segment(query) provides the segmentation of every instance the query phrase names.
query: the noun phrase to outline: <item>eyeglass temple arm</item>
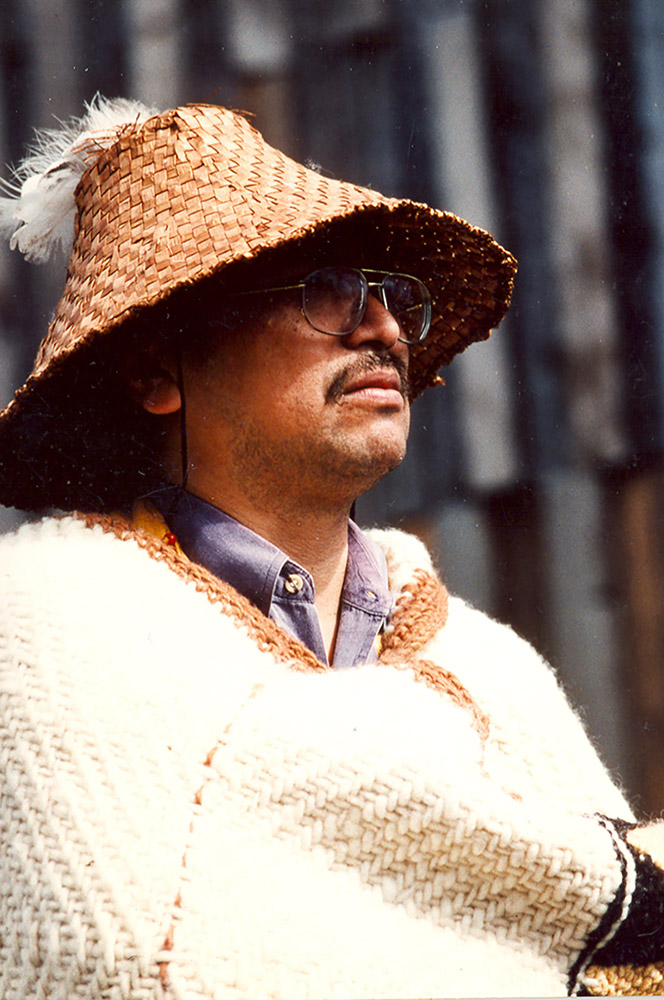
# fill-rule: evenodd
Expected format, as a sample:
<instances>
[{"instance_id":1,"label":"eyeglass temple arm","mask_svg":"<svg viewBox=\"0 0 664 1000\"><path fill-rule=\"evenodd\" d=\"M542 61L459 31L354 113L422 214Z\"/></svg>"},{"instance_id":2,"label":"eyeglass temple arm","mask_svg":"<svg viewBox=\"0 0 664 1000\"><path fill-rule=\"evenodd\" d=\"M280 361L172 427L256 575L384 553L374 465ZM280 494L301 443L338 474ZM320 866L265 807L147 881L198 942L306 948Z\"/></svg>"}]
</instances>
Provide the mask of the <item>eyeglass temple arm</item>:
<instances>
[{"instance_id":1,"label":"eyeglass temple arm","mask_svg":"<svg viewBox=\"0 0 664 1000\"><path fill-rule=\"evenodd\" d=\"M262 294L280 291L291 290L302 288L306 285L303 281L292 285L269 287L270 288L252 289L243 291L229 292L228 295L237 296L242 296Z\"/></svg>"}]
</instances>

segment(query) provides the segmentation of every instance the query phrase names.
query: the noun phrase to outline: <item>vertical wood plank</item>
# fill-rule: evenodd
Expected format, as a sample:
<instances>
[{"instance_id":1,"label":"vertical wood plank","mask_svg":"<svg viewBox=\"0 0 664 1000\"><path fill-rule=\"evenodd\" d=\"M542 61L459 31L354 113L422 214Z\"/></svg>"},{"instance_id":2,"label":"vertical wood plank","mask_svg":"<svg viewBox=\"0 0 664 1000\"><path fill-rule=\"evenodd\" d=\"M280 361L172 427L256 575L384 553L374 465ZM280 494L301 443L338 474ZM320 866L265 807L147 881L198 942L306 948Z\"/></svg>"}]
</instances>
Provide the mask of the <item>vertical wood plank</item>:
<instances>
[{"instance_id":1,"label":"vertical wood plank","mask_svg":"<svg viewBox=\"0 0 664 1000\"><path fill-rule=\"evenodd\" d=\"M612 477L609 495L611 499L610 515L607 520L607 534L614 567L614 584L622 617L621 643L622 685L626 705L631 712L631 737L641 810L660 814L664 809L664 519L664 467L659 463L653 466L631 469Z\"/></svg>"},{"instance_id":2,"label":"vertical wood plank","mask_svg":"<svg viewBox=\"0 0 664 1000\"><path fill-rule=\"evenodd\" d=\"M581 460L616 461L625 457L626 443L621 423L619 347L615 297L612 290L608 246L607 193L605 181L605 139L595 95L598 84L598 67L593 44L588 4L581 0L551 0L541 5L542 27L542 64L547 97L545 108L547 159L549 166L553 227L550 235L555 281L565 402L574 454Z\"/></svg>"},{"instance_id":3,"label":"vertical wood plank","mask_svg":"<svg viewBox=\"0 0 664 1000\"><path fill-rule=\"evenodd\" d=\"M479 54L475 20L471 8L447 4L428 9L427 18L420 27L420 44L430 123L431 160L434 165L432 181L438 204L500 237L491 189L492 183L484 100L480 89ZM509 321L505 321L489 342L470 349L454 361L455 390L458 395L458 427L463 439L464 476L471 489L502 489L514 480L517 473L512 395L508 390L511 380L508 352Z\"/></svg>"}]
</instances>

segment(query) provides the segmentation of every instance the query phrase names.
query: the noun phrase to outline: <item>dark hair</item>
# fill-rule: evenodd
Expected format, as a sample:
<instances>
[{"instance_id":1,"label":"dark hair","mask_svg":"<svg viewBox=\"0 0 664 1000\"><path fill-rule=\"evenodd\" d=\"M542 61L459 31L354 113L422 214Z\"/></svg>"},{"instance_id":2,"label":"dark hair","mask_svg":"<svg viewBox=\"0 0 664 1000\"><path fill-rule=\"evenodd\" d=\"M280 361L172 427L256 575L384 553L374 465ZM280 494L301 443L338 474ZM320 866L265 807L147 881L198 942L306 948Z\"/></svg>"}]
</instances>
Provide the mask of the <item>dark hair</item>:
<instances>
[{"instance_id":1,"label":"dark hair","mask_svg":"<svg viewBox=\"0 0 664 1000\"><path fill-rule=\"evenodd\" d=\"M128 511L135 499L163 488L164 479L160 456L164 449L165 420L147 413L130 395L125 371L127 358L162 352L164 357L180 355L183 361L203 366L221 337L249 322L267 306L262 296L235 299L215 281L206 281L178 291L153 307L147 308L73 356L56 376L45 381L22 421L14 447L19 460L38 469L41 482L48 481L49 507L103 512ZM41 509L44 505L41 491L33 503L25 502L26 509Z\"/></svg>"}]
</instances>

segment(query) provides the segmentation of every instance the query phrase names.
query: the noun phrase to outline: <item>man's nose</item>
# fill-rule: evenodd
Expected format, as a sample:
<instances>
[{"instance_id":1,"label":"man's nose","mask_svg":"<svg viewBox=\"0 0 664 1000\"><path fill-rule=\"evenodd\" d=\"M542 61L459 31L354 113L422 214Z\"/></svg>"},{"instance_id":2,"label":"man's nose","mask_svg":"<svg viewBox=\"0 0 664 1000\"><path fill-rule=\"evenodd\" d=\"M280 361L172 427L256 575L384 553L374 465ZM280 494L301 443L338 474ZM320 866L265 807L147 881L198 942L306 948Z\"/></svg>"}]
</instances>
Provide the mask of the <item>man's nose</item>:
<instances>
[{"instance_id":1,"label":"man's nose","mask_svg":"<svg viewBox=\"0 0 664 1000\"><path fill-rule=\"evenodd\" d=\"M362 322L354 331L345 338L348 347L355 348L370 341L379 342L389 350L397 344L401 331L400 325L394 317L385 307L374 294L369 293L366 310Z\"/></svg>"}]
</instances>

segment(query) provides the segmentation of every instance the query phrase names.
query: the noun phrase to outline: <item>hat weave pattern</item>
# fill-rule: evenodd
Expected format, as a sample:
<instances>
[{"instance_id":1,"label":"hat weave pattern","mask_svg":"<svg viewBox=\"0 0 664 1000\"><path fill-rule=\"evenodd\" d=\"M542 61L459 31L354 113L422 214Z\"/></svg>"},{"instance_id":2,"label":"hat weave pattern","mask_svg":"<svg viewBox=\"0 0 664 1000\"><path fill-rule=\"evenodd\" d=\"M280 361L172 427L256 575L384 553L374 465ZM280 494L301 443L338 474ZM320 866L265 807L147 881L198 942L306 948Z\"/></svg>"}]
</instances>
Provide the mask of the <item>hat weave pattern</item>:
<instances>
[{"instance_id":1,"label":"hat weave pattern","mask_svg":"<svg viewBox=\"0 0 664 1000\"><path fill-rule=\"evenodd\" d=\"M203 106L179 109L151 119L140 128L123 130L115 145L105 151L83 177L78 190L79 218L67 284L50 330L40 350L34 372L43 374L58 355L69 352L76 343L113 326L137 309L153 305L174 288L194 282L241 258L247 259L305 232L325 219L345 216L358 206L389 204L389 200L371 191L320 176L269 146L244 118L224 109Z\"/></svg>"}]
</instances>

